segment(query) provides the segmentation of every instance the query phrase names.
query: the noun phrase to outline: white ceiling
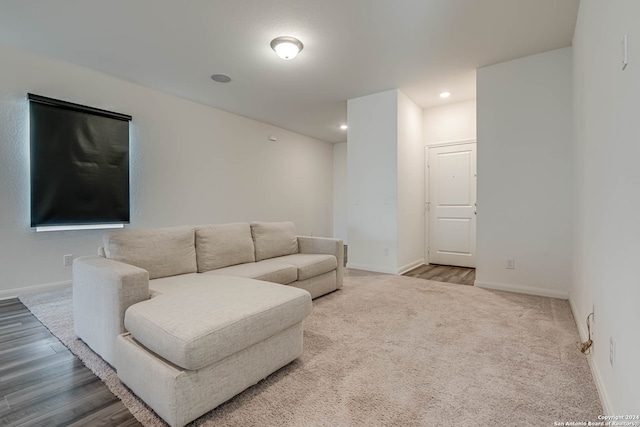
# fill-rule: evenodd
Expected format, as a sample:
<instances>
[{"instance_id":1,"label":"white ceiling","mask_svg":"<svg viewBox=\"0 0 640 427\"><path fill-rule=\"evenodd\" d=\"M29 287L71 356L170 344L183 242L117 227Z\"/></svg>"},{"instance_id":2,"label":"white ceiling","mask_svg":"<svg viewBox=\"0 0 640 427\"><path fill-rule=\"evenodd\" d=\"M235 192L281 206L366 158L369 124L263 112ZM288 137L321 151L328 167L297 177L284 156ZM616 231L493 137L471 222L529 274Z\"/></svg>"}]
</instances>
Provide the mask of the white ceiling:
<instances>
[{"instance_id":1,"label":"white ceiling","mask_svg":"<svg viewBox=\"0 0 640 427\"><path fill-rule=\"evenodd\" d=\"M475 68L571 45L579 0L111 0L0 0L0 42L104 72L130 81L330 142L343 142L347 136L338 126L346 121L346 100L398 87L423 108L475 98ZM284 35L298 37L305 45L297 59L286 61L278 58L269 46L271 39ZM209 77L215 73L228 74L233 80L226 84L215 83ZM445 89L453 95L445 102L437 96Z\"/></svg>"}]
</instances>

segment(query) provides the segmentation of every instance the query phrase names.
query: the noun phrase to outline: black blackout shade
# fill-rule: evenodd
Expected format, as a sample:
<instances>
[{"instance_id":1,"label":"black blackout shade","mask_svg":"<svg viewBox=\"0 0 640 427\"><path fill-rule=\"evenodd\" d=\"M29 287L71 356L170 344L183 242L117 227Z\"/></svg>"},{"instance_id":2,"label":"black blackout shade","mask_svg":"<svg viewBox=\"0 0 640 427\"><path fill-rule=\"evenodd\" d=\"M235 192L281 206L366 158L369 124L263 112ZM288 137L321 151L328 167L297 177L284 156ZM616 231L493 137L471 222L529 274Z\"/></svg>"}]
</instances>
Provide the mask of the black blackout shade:
<instances>
[{"instance_id":1,"label":"black blackout shade","mask_svg":"<svg viewBox=\"0 0 640 427\"><path fill-rule=\"evenodd\" d=\"M130 223L129 160L129 126L130 116L29 94L30 108L31 219L31 227L67 225L115 224Z\"/></svg>"}]
</instances>

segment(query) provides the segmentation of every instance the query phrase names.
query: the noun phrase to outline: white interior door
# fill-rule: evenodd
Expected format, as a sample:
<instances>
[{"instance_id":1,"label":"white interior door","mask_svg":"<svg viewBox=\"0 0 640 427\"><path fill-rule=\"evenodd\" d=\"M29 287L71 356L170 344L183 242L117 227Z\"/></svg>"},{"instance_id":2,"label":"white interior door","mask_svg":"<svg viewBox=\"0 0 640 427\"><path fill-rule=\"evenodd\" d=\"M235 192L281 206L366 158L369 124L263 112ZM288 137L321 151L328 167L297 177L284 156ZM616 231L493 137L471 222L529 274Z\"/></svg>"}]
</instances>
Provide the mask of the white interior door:
<instances>
[{"instance_id":1,"label":"white interior door","mask_svg":"<svg viewBox=\"0 0 640 427\"><path fill-rule=\"evenodd\" d=\"M475 267L476 263L476 143L463 144L429 148L428 163L429 194L428 198L429 226L428 258L429 263L468 267Z\"/></svg>"}]
</instances>

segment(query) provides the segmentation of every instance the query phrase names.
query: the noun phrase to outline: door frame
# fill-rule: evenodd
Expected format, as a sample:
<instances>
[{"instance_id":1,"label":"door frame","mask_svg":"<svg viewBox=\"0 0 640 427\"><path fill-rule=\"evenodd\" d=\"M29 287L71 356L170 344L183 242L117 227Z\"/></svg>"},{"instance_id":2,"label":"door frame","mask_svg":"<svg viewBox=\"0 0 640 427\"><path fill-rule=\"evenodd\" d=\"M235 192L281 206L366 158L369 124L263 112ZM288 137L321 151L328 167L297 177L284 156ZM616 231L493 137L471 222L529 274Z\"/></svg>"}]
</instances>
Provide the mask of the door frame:
<instances>
[{"instance_id":1,"label":"door frame","mask_svg":"<svg viewBox=\"0 0 640 427\"><path fill-rule=\"evenodd\" d=\"M424 146L425 154L425 160L424 164L425 168L424 180L425 196L424 216L425 222L425 231L424 240L425 238L424 254L425 264L430 266L429 248L430 250L430 217L431 213L429 208L430 200L430 166L429 168L430 162L429 149L475 143L477 148L477 139L447 141L431 144ZM477 177L477 155L476 157L476 179ZM476 180L476 200L477 198L477 178ZM477 258L477 244L476 246L476 260ZM477 232L477 224L476 226L476 234Z\"/></svg>"}]
</instances>

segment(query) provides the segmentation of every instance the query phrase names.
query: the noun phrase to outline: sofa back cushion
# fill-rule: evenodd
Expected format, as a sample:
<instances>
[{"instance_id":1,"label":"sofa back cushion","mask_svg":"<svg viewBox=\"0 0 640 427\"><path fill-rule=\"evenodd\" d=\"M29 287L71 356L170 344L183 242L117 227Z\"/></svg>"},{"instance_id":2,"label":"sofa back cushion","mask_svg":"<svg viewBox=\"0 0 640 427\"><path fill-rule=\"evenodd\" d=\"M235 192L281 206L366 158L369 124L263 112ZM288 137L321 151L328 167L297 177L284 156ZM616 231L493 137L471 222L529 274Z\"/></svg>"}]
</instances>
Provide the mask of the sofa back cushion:
<instances>
[{"instance_id":1,"label":"sofa back cushion","mask_svg":"<svg viewBox=\"0 0 640 427\"><path fill-rule=\"evenodd\" d=\"M255 257L256 261L282 256L294 254L298 252L298 245L294 222L251 222L251 231L255 247Z\"/></svg>"},{"instance_id":2,"label":"sofa back cushion","mask_svg":"<svg viewBox=\"0 0 640 427\"><path fill-rule=\"evenodd\" d=\"M132 229L113 231L105 234L103 239L104 245L104 251L107 258L119 261L148 270L150 279L197 272L195 245L195 235L194 228L185 226L176 227L147 229Z\"/></svg>"},{"instance_id":3,"label":"sofa back cushion","mask_svg":"<svg viewBox=\"0 0 640 427\"><path fill-rule=\"evenodd\" d=\"M229 266L246 263L255 262L255 258L254 245L252 237L250 225L247 223L229 223L231 224L209 225L196 227L196 245L197 267L200 273Z\"/></svg>"}]
</instances>

